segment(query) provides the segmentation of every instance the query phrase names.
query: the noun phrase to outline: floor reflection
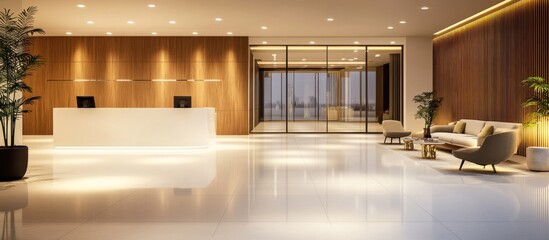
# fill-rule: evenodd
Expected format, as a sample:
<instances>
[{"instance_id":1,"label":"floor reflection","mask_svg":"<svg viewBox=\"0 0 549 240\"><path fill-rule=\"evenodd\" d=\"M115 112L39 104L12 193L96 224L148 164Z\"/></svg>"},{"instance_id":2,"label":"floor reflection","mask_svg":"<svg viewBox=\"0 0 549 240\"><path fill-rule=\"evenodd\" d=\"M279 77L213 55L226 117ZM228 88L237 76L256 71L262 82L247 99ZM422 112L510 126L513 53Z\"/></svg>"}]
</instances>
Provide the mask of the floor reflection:
<instances>
[{"instance_id":1,"label":"floor reflection","mask_svg":"<svg viewBox=\"0 0 549 240\"><path fill-rule=\"evenodd\" d=\"M182 235L194 239L256 239L260 238L293 239L311 238L320 239L362 239L366 236L388 236L392 239L489 239L495 236L505 240L512 236L526 236L522 239L549 239L549 232L543 226L549 223L549 173L528 172L518 164L504 164L498 168L503 174L493 174L480 168L469 171L456 171L460 161L447 152L437 153L438 160L422 160L418 151L403 151L401 145L382 145L382 136L372 135L261 134L246 136L219 136L215 145L199 151L122 151L54 150L48 137L27 137L26 142L31 149L29 171L25 180L0 184L0 207L3 239L179 239ZM500 232L488 232L485 228ZM311 229L304 233L299 229ZM511 235L506 229L514 229Z\"/></svg>"}]
</instances>

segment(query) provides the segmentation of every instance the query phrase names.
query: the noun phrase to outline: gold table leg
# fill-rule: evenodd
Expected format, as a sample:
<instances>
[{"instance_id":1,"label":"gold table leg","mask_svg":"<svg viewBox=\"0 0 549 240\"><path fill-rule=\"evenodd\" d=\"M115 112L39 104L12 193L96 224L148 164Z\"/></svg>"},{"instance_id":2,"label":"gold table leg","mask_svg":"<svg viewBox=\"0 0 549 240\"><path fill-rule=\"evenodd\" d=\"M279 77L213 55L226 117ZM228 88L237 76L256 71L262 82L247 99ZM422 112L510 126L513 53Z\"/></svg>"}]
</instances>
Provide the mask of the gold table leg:
<instances>
[{"instance_id":1,"label":"gold table leg","mask_svg":"<svg viewBox=\"0 0 549 240\"><path fill-rule=\"evenodd\" d=\"M403 140L404 144L404 149L407 150L414 150L414 147L413 140Z\"/></svg>"},{"instance_id":2,"label":"gold table leg","mask_svg":"<svg viewBox=\"0 0 549 240\"><path fill-rule=\"evenodd\" d=\"M436 145L426 144L421 144L422 148L422 158L429 159L436 159Z\"/></svg>"}]
</instances>

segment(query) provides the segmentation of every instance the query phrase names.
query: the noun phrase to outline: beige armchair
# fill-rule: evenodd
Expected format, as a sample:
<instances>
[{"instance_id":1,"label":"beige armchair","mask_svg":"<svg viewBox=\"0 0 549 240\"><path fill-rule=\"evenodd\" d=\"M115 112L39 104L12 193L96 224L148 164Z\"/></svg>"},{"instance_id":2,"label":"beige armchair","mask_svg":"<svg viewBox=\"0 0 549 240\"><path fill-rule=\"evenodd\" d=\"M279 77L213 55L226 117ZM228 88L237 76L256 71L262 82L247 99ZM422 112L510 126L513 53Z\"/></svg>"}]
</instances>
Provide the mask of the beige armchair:
<instances>
[{"instance_id":1,"label":"beige armchair","mask_svg":"<svg viewBox=\"0 0 549 240\"><path fill-rule=\"evenodd\" d=\"M405 137L411 135L411 131L405 131L400 121L392 120L385 120L382 122L383 134L385 136L384 143L386 143L387 138L391 138L391 144L394 138L398 138L399 140L399 144L401 143L400 138Z\"/></svg>"},{"instance_id":2,"label":"beige armchair","mask_svg":"<svg viewBox=\"0 0 549 240\"><path fill-rule=\"evenodd\" d=\"M461 170L465 161L472 162L483 166L492 165L493 171L497 173L495 165L500 163L510 158L515 152L517 139L518 137L516 131L508 131L487 136L482 146L478 147L470 147L458 149L452 152L455 157L462 159L459 170Z\"/></svg>"}]
</instances>

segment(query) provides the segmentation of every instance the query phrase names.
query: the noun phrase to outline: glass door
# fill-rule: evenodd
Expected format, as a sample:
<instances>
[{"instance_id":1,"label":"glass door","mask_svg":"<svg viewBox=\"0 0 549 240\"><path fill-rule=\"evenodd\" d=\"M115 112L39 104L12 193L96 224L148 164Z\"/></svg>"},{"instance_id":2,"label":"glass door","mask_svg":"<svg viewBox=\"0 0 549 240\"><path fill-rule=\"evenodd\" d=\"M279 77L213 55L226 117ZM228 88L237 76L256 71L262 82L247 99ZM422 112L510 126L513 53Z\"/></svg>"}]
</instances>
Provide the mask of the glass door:
<instances>
[{"instance_id":1,"label":"glass door","mask_svg":"<svg viewBox=\"0 0 549 240\"><path fill-rule=\"evenodd\" d=\"M326 117L324 110L321 106L326 103L326 96L325 92L326 86L326 56L325 51L326 47L308 46L290 46L288 49L288 111L288 132L327 132Z\"/></svg>"}]
</instances>

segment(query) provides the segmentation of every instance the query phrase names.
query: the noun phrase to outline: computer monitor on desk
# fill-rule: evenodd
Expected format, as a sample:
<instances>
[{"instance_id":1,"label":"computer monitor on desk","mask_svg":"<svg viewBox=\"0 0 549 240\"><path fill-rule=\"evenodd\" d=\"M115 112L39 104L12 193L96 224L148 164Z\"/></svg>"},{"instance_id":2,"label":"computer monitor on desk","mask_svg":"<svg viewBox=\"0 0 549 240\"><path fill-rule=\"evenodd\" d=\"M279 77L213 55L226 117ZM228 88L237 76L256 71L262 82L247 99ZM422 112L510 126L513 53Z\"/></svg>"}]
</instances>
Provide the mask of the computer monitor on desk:
<instances>
[{"instance_id":1,"label":"computer monitor on desk","mask_svg":"<svg viewBox=\"0 0 549 240\"><path fill-rule=\"evenodd\" d=\"M94 97L92 96L77 96L77 107L80 108L95 108L95 104Z\"/></svg>"},{"instance_id":2,"label":"computer monitor on desk","mask_svg":"<svg viewBox=\"0 0 549 240\"><path fill-rule=\"evenodd\" d=\"M192 107L192 103L191 96L174 96L174 108L190 108Z\"/></svg>"}]
</instances>

